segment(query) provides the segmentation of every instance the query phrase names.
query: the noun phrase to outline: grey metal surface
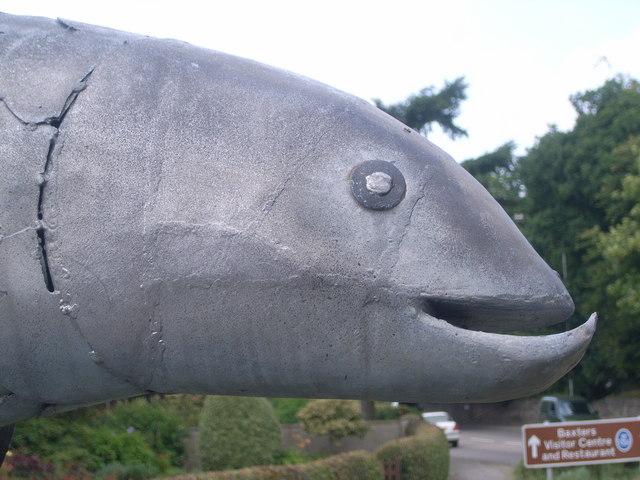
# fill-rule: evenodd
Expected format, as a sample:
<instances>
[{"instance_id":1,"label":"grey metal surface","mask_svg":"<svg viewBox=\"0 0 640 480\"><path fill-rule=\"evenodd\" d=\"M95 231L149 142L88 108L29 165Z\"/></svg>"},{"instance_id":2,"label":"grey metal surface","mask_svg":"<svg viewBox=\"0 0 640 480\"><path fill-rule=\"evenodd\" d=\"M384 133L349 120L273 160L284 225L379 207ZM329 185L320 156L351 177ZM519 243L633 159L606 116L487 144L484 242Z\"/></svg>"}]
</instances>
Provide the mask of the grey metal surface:
<instances>
[{"instance_id":1,"label":"grey metal surface","mask_svg":"<svg viewBox=\"0 0 640 480\"><path fill-rule=\"evenodd\" d=\"M246 395L353 398L425 402L492 401L526 395L548 387L579 361L595 329L595 319L567 334L545 337L516 337L489 332L534 328L564 320L574 307L558 276L543 262L491 196L448 155L367 102L295 74L173 40L161 40L70 22L0 14L0 359L0 426L31 416L151 391ZM407 191L395 207L384 210L365 209L351 193L350 174L356 166L371 160L389 162L403 175ZM387 179L376 175L368 188L383 193Z\"/></svg>"}]
</instances>

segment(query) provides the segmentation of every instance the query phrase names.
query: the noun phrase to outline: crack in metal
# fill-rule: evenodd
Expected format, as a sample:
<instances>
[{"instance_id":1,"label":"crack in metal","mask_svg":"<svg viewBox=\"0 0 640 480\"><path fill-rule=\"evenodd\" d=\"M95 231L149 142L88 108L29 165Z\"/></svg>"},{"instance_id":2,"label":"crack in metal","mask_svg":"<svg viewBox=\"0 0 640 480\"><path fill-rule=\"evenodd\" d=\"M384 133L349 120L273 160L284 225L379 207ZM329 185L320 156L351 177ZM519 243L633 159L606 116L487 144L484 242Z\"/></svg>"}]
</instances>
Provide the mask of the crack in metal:
<instances>
[{"instance_id":1,"label":"crack in metal","mask_svg":"<svg viewBox=\"0 0 640 480\"><path fill-rule=\"evenodd\" d=\"M49 148L43 170L41 173L39 185L39 196L37 206L37 216L38 226L36 230L44 279L48 292L55 292L55 287L49 263L46 240L46 225L44 221L43 203L45 192L45 188L48 181L48 174L51 168L61 125L70 109L75 102L78 96L87 86L87 82L95 67L90 69L72 90L68 96L58 116L48 118L35 125L50 125L56 129L50 140Z\"/></svg>"},{"instance_id":2,"label":"crack in metal","mask_svg":"<svg viewBox=\"0 0 640 480\"><path fill-rule=\"evenodd\" d=\"M71 25L64 20L60 18L57 18L55 22L63 28L72 32L78 31L78 28L75 27Z\"/></svg>"},{"instance_id":3,"label":"crack in metal","mask_svg":"<svg viewBox=\"0 0 640 480\"><path fill-rule=\"evenodd\" d=\"M44 191L47 180L47 175L51 165L51 161L55 147L58 134L57 130L51 139L47 156L39 185L39 194L37 208L37 216L38 226L36 230L40 252L40 257L45 283L49 292L54 292L55 290L51 273L48 257L45 234L45 226L43 222L43 207Z\"/></svg>"},{"instance_id":4,"label":"crack in metal","mask_svg":"<svg viewBox=\"0 0 640 480\"><path fill-rule=\"evenodd\" d=\"M40 125L45 123L43 122L29 122L21 118L9 105L6 101L4 97L0 97L0 101L5 107L8 112L19 122L23 125L28 127L31 129L35 129Z\"/></svg>"},{"instance_id":5,"label":"crack in metal","mask_svg":"<svg viewBox=\"0 0 640 480\"><path fill-rule=\"evenodd\" d=\"M382 253L379 258L384 259L387 255L391 255L391 260L387 263L388 267L381 269L391 273L395 268L400 258L400 251L412 221L413 216L418 204L425 198L427 185L430 183L432 177L428 176L422 183L414 201L410 208L409 213L397 240L392 242ZM395 228L391 235L397 234ZM387 262L380 262L383 264Z\"/></svg>"},{"instance_id":6,"label":"crack in metal","mask_svg":"<svg viewBox=\"0 0 640 480\"><path fill-rule=\"evenodd\" d=\"M280 184L263 206L262 211L263 215L260 222L268 215L286 189L289 183L292 179L308 161L311 156L326 135L338 128L338 120L345 115L349 111L345 109L333 117L332 121L318 136L314 141L312 146L307 151L304 156L297 161L287 174L285 178Z\"/></svg>"},{"instance_id":7,"label":"crack in metal","mask_svg":"<svg viewBox=\"0 0 640 480\"><path fill-rule=\"evenodd\" d=\"M16 236L21 235L27 232L31 231L35 231L39 228L36 226L30 226L22 229L16 232L6 235L0 235L0 243L4 242L3 241Z\"/></svg>"}]
</instances>

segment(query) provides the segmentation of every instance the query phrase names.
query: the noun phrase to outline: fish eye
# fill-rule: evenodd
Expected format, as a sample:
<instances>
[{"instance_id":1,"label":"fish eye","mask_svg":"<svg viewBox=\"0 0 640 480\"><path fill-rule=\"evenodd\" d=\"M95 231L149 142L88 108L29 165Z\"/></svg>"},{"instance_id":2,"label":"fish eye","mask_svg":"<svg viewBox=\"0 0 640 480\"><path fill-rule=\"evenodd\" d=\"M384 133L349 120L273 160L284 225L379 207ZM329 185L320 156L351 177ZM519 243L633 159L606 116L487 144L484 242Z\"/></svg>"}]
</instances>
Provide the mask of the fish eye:
<instances>
[{"instance_id":1,"label":"fish eye","mask_svg":"<svg viewBox=\"0 0 640 480\"><path fill-rule=\"evenodd\" d=\"M350 180L351 193L357 202L362 206L368 209L375 210L386 210L391 209L398 205L404 197L406 192L406 183L404 177L398 168L389 162L378 160L372 160L363 162L354 167L351 173Z\"/></svg>"}]
</instances>

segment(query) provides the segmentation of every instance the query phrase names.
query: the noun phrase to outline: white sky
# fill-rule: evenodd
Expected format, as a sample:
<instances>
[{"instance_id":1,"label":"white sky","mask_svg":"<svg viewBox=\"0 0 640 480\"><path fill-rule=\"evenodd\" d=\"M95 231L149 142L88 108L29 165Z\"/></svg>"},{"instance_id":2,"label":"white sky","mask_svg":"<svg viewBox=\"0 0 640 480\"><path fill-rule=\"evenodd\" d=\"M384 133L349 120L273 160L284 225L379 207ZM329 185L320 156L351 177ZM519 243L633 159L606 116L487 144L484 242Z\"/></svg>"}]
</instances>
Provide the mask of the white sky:
<instances>
[{"instance_id":1,"label":"white sky","mask_svg":"<svg viewBox=\"0 0 640 480\"><path fill-rule=\"evenodd\" d=\"M342 1L237 0L125 1L93 2L89 0L0 0L0 12L63 18L159 37L168 37L261 61L303 74L366 99L379 98L388 104L399 101L427 86L441 87L445 81L464 75L469 84L467 101L463 102L458 124L469 131L469 137L452 141L436 130L428 138L460 161L491 151L510 140L516 141L522 154L554 123L562 130L572 129L575 116L568 95L599 86L618 72L640 79L640 0L502 0Z\"/></svg>"}]
</instances>

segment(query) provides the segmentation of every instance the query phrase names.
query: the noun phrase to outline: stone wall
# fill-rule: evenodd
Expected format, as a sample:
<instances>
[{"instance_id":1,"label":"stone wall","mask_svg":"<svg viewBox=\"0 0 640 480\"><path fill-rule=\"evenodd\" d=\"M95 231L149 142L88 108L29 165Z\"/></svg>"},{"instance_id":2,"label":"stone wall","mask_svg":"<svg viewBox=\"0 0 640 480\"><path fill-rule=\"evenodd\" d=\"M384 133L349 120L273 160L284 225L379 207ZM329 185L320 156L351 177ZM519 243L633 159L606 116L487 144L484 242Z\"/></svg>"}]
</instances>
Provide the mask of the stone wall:
<instances>
[{"instance_id":1,"label":"stone wall","mask_svg":"<svg viewBox=\"0 0 640 480\"><path fill-rule=\"evenodd\" d=\"M615 397L613 398L606 398L592 403L592 405L599 414L601 418L614 418L635 417L640 416L640 399L634 398Z\"/></svg>"},{"instance_id":2,"label":"stone wall","mask_svg":"<svg viewBox=\"0 0 640 480\"><path fill-rule=\"evenodd\" d=\"M421 405L425 411L448 411L459 424L497 425L520 425L539 422L538 412L539 398L534 399L521 399L496 403L476 404L427 404ZM614 397L592 402L592 406L597 410L601 418L619 418L640 416L640 398L630 398Z\"/></svg>"},{"instance_id":3,"label":"stone wall","mask_svg":"<svg viewBox=\"0 0 640 480\"><path fill-rule=\"evenodd\" d=\"M424 404L420 406L426 411L448 411L456 421L462 425L468 424L473 425L520 425L526 423L534 423L538 421L538 399L522 399L495 403L457 404Z\"/></svg>"}]
</instances>

